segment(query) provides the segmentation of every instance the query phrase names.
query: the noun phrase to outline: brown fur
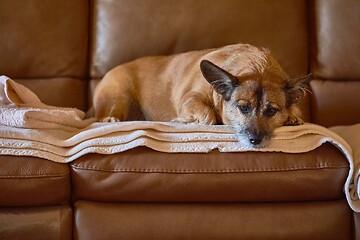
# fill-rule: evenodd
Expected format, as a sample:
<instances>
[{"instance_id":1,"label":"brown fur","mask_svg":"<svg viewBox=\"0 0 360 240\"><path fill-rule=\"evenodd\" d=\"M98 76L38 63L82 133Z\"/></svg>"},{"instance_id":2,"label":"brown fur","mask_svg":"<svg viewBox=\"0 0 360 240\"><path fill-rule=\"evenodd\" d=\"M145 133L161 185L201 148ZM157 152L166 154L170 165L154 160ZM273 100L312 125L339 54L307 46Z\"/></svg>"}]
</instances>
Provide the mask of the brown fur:
<instances>
[{"instance_id":1,"label":"brown fur","mask_svg":"<svg viewBox=\"0 0 360 240\"><path fill-rule=\"evenodd\" d=\"M195 122L205 124L211 124L222 123L232 125L243 143L259 146L264 146L271 136L275 128L284 125L294 125L302 123L298 109L294 104L302 97L304 88L308 82L309 78L290 79L267 49L260 49L250 45L236 44L217 49L212 49L185 53L169 56L142 58L129 63L118 66L107 73L95 90L94 99L95 116L102 121L118 121L127 120L132 102L138 103L148 120L161 121L174 121L186 123Z\"/></svg>"}]
</instances>

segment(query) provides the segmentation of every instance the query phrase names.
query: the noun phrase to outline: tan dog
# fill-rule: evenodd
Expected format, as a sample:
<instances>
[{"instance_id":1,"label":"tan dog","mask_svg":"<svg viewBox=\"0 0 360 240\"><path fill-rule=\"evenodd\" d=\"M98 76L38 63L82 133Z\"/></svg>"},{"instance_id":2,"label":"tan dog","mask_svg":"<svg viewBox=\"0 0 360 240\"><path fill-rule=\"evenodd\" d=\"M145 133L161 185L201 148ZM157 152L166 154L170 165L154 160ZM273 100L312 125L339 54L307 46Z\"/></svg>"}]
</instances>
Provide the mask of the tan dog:
<instances>
[{"instance_id":1,"label":"tan dog","mask_svg":"<svg viewBox=\"0 0 360 240\"><path fill-rule=\"evenodd\" d=\"M94 96L94 104L95 116L102 121L118 121L127 120L131 103L137 103L148 120L161 121L176 121L186 123L216 124L221 123L233 126L240 140L245 144L258 147L263 146L268 142L275 128L284 125L295 125L304 123L299 116L299 111L295 105L304 94L304 87L309 83L309 77L290 79L267 49L260 49L250 45L238 44L227 46L222 48L191 52L169 56L155 57L145 57L117 67L108 72L96 88Z\"/></svg>"}]
</instances>

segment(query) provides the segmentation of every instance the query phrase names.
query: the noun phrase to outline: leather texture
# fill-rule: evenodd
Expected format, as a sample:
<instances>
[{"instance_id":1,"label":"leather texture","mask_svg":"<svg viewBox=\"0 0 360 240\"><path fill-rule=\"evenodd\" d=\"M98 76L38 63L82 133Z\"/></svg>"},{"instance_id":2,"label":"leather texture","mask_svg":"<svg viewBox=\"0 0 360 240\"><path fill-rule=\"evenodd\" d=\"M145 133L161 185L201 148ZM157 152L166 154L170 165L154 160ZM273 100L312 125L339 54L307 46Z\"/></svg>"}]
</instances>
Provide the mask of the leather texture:
<instances>
[{"instance_id":1,"label":"leather texture","mask_svg":"<svg viewBox=\"0 0 360 240\"><path fill-rule=\"evenodd\" d=\"M358 1L354 0L345 1L327 0L319 0L310 2L310 7L313 21L312 28L312 54L311 69L316 80L323 80L321 81L311 81L311 94L311 121L315 123L327 126L355 124L360 122L360 95L358 94L360 89L360 60L359 56L360 48L359 40L360 30L358 22L360 22L360 5Z\"/></svg>"},{"instance_id":2,"label":"leather texture","mask_svg":"<svg viewBox=\"0 0 360 240\"><path fill-rule=\"evenodd\" d=\"M359 40L360 32L359 24L360 20L360 3L356 0L339 1L335 0L317 0L312 2L314 10L314 36L312 70L315 76L314 77L335 80L360 80L360 60L359 56L360 48Z\"/></svg>"},{"instance_id":3,"label":"leather texture","mask_svg":"<svg viewBox=\"0 0 360 240\"><path fill-rule=\"evenodd\" d=\"M342 199L341 201L286 203L279 204L275 203L254 204L248 203L218 204L205 203L199 204L173 204L169 203L159 204L117 204L82 201L77 201L75 205L75 214L74 239L82 240L93 239L113 239L115 235L117 239L130 240L192 239L196 240L211 239L225 239L229 240L236 239L255 239L259 240L268 239L286 240L290 239L345 240L353 239L351 227L352 215L347 209L347 203ZM99 220L94 223L94 219Z\"/></svg>"},{"instance_id":4,"label":"leather texture","mask_svg":"<svg viewBox=\"0 0 360 240\"><path fill-rule=\"evenodd\" d=\"M353 230L354 228L353 235L355 240L360 240L360 213L354 213L354 225Z\"/></svg>"},{"instance_id":5,"label":"leather texture","mask_svg":"<svg viewBox=\"0 0 360 240\"><path fill-rule=\"evenodd\" d=\"M310 82L312 94L311 95L311 104L312 108L311 110L312 122L328 127L339 125L348 125L355 124L360 122L360 81L334 81L314 80Z\"/></svg>"},{"instance_id":6,"label":"leather texture","mask_svg":"<svg viewBox=\"0 0 360 240\"><path fill-rule=\"evenodd\" d=\"M84 80L69 78L49 78L45 79L15 79L18 83L22 84L37 94L41 101L48 105L56 106L77 108L83 110L85 110L87 106L86 91L86 83Z\"/></svg>"},{"instance_id":7,"label":"leather texture","mask_svg":"<svg viewBox=\"0 0 360 240\"><path fill-rule=\"evenodd\" d=\"M70 175L69 166L65 164L61 164L33 157L0 156L0 184L1 188L0 195L0 206L33 206L50 205L63 203L67 203L71 200L70 196L71 192L70 183Z\"/></svg>"},{"instance_id":8,"label":"leather texture","mask_svg":"<svg viewBox=\"0 0 360 240\"><path fill-rule=\"evenodd\" d=\"M93 5L93 17L90 71L92 78L99 78L116 65L147 55L165 55L193 50L217 47L233 43L250 43L262 47L270 48L289 75L293 77L306 74L308 70L308 31L306 27L306 2L302 0L280 0L270 3L266 0L244 1L237 1L229 0L225 2L216 0L200 1L185 0L179 1L153 0L150 5L147 0L94 0Z\"/></svg>"},{"instance_id":9,"label":"leather texture","mask_svg":"<svg viewBox=\"0 0 360 240\"><path fill-rule=\"evenodd\" d=\"M19 239L24 240L29 239L64 240L72 239L72 210L69 206L63 205L58 206L49 206L37 207L19 208L0 208L0 238L4 240L15 240Z\"/></svg>"},{"instance_id":10,"label":"leather texture","mask_svg":"<svg viewBox=\"0 0 360 240\"><path fill-rule=\"evenodd\" d=\"M229 202L238 201L245 202L331 200L343 198L342 190L348 171L348 162L336 148L328 144L308 153L301 154L267 153L221 153L216 151L206 154L200 154L180 153L176 154L160 153L144 147L131 150L122 153L108 155L100 158L95 154L85 155L71 164L74 198L106 202Z\"/></svg>"},{"instance_id":11,"label":"leather texture","mask_svg":"<svg viewBox=\"0 0 360 240\"><path fill-rule=\"evenodd\" d=\"M1 22L7 24L0 24L0 30L1 34L0 43L0 73L10 76L14 79L21 78L73 77L84 78L86 73L88 32L88 14L89 10L87 1L57 0L42 2L35 0L28 0L25 5L22 1L2 0L0 3L0 10Z\"/></svg>"}]
</instances>

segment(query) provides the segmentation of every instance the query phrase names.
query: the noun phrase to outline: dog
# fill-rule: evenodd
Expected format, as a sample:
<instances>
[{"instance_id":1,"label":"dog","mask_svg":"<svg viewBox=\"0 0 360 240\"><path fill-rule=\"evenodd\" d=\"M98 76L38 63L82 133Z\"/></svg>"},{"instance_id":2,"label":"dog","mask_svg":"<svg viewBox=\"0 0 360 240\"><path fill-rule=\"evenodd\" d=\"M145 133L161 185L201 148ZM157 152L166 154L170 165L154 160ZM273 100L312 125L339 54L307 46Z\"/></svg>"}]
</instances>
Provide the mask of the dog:
<instances>
[{"instance_id":1,"label":"dog","mask_svg":"<svg viewBox=\"0 0 360 240\"><path fill-rule=\"evenodd\" d=\"M95 117L104 122L110 122L127 120L132 103L136 103L141 109L147 120L160 121L172 121L184 123L217 124L227 124L233 127L240 142L253 147L261 147L266 146L276 128L285 125L297 125L303 123L296 103L304 96L306 87L310 80L309 76L291 79L267 49L257 47L247 44L235 44L220 48L196 51L165 56L144 57L116 67L108 72L100 82L94 92L94 105Z\"/></svg>"}]
</instances>

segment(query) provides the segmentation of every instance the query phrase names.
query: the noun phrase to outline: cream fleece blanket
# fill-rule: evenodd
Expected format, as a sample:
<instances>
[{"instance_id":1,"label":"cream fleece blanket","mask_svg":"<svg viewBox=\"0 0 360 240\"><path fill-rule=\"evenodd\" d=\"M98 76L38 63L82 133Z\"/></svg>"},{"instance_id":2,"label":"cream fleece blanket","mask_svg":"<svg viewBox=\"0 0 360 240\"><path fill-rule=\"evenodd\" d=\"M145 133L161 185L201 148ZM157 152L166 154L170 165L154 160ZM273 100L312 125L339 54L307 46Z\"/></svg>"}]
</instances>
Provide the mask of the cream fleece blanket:
<instances>
[{"instance_id":1,"label":"cream fleece blanket","mask_svg":"<svg viewBox=\"0 0 360 240\"><path fill-rule=\"evenodd\" d=\"M43 103L40 100L35 94L24 86L16 82L5 76L0 76L0 124L8 126L24 128L43 129L61 129L67 131L76 131L85 127L96 120L94 119L84 119L85 113L77 109L71 108L62 108L50 106Z\"/></svg>"},{"instance_id":2,"label":"cream fleece blanket","mask_svg":"<svg viewBox=\"0 0 360 240\"><path fill-rule=\"evenodd\" d=\"M175 123L142 121L132 122L106 123L92 123L93 119L83 120L83 112L72 109L50 107L40 102L34 93L24 87L3 76L0 87L0 155L35 156L57 162L65 163L70 162L88 153L112 154L128 150L140 146L145 146L157 151L173 153L180 152L200 152L205 153L217 149L222 152L260 151L265 152L275 152L298 153L310 151L320 146L325 142L329 142L336 146L348 159L350 166L349 174L344 189L350 207L355 211L360 212L360 189L359 185L360 165L360 124L348 127L338 127L331 130L312 124L290 127L283 127L276 129L274 136L267 148L254 149L240 145L237 141L231 126L211 126L196 124L179 124ZM37 117L30 116L31 122L28 115L31 110ZM23 118L19 121L12 117ZM57 120L53 122L49 115ZM48 123L45 128L44 122Z\"/></svg>"}]
</instances>

